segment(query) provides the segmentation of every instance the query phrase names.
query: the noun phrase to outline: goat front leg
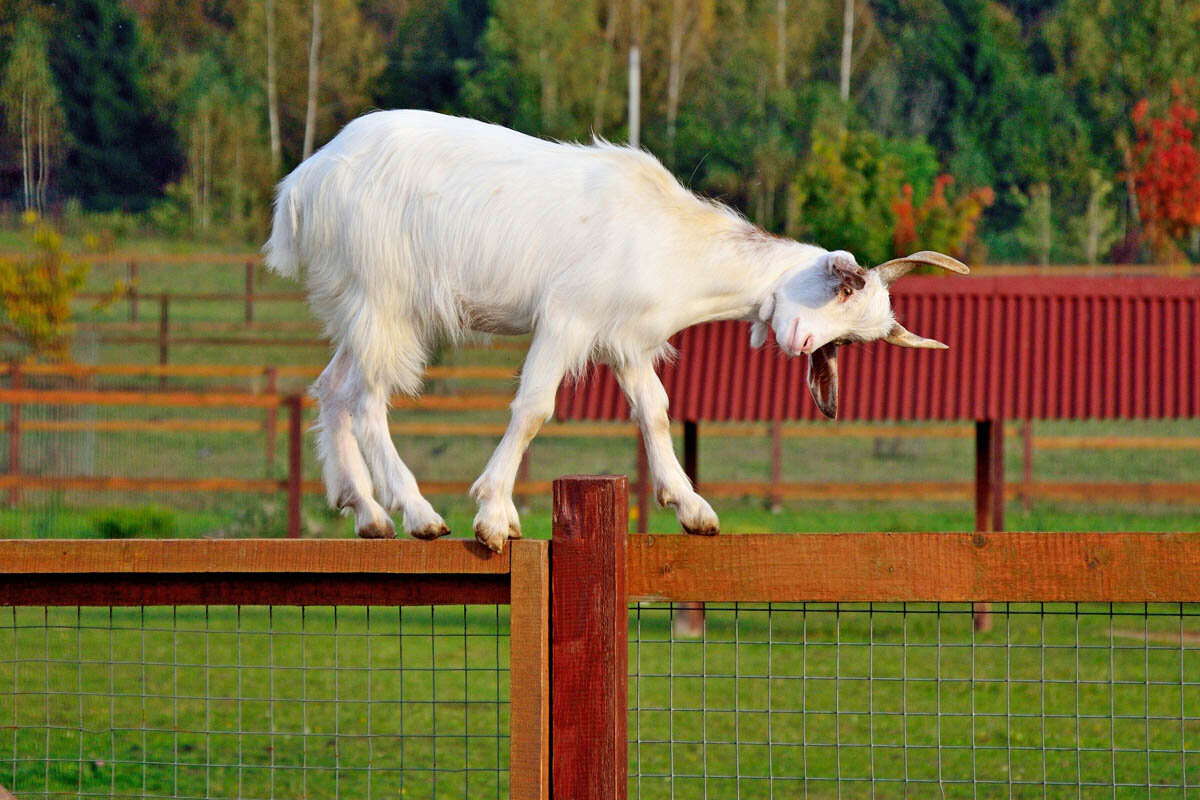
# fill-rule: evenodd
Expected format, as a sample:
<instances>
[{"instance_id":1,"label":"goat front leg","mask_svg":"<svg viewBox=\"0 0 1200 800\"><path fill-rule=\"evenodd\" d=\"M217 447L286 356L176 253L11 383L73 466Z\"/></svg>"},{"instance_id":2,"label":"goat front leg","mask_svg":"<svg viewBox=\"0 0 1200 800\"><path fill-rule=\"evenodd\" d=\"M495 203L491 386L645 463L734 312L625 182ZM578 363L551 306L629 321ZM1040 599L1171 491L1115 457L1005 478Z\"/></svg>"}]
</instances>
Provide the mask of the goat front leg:
<instances>
[{"instance_id":1,"label":"goat front leg","mask_svg":"<svg viewBox=\"0 0 1200 800\"><path fill-rule=\"evenodd\" d=\"M556 392L567 366L567 350L559 336L539 332L532 343L523 367L518 391L511 406L511 419L505 433L483 472L473 485L469 493L478 503L478 511L474 521L475 536L482 544L497 552L503 551L504 541L521 537L519 516L512 499L514 484L524 452L542 425L553 414Z\"/></svg>"},{"instance_id":2,"label":"goat front leg","mask_svg":"<svg viewBox=\"0 0 1200 800\"><path fill-rule=\"evenodd\" d=\"M663 506L674 506L679 524L686 533L699 535L716 535L719 531L719 520L709 503L697 493L677 459L671 441L668 413L668 397L649 361L636 364L614 366L613 371L627 398L633 415L639 425L645 446L658 501Z\"/></svg>"}]
</instances>

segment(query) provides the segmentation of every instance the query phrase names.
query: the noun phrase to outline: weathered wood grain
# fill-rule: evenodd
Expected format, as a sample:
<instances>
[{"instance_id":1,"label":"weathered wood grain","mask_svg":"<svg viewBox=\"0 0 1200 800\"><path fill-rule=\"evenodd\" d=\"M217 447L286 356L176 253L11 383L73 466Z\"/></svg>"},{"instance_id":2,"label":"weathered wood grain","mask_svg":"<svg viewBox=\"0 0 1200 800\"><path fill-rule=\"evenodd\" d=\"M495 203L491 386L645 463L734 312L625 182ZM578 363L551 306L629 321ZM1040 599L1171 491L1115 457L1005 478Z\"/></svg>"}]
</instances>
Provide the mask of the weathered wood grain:
<instances>
[{"instance_id":1,"label":"weathered wood grain","mask_svg":"<svg viewBox=\"0 0 1200 800\"><path fill-rule=\"evenodd\" d=\"M630 600L784 602L893 601L1200 602L1200 533L871 533L867 534L724 534L710 538L675 535L631 535L628 546L628 587Z\"/></svg>"},{"instance_id":2,"label":"weathered wood grain","mask_svg":"<svg viewBox=\"0 0 1200 800\"><path fill-rule=\"evenodd\" d=\"M117 573L136 574L226 573L247 575L258 573L337 574L508 574L510 562L509 550L497 555L473 540L448 538L430 542L407 539L372 541L354 539L328 540L236 539L216 540L0 540L0 575Z\"/></svg>"},{"instance_id":3,"label":"weathered wood grain","mask_svg":"<svg viewBox=\"0 0 1200 800\"><path fill-rule=\"evenodd\" d=\"M552 795L572 800L624 800L627 794L627 724L628 600L626 590L626 541L628 525L628 490L625 476L572 476L554 481L553 537L551 543L551 684L553 745L552 766Z\"/></svg>"},{"instance_id":4,"label":"weathered wood grain","mask_svg":"<svg viewBox=\"0 0 1200 800\"><path fill-rule=\"evenodd\" d=\"M549 542L544 541L521 540L510 542L511 561L510 672L510 797L514 800L548 800L550 790L550 616Z\"/></svg>"}]
</instances>

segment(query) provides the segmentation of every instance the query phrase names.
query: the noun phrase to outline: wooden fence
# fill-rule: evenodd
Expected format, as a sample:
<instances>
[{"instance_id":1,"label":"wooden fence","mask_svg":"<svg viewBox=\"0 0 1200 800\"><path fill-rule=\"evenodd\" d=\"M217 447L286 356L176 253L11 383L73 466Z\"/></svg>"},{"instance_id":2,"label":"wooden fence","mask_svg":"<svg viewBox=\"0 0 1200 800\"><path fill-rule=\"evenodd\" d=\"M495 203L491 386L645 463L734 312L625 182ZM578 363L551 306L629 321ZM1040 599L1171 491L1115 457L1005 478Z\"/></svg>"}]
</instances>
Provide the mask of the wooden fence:
<instances>
[{"instance_id":1,"label":"wooden fence","mask_svg":"<svg viewBox=\"0 0 1200 800\"><path fill-rule=\"evenodd\" d=\"M295 367L125 366L10 365L7 370L11 388L0 389L0 406L10 407L7 425L7 472L0 475L0 490L6 491L9 505L20 503L25 490L131 491L177 493L286 493L289 535L299 536L302 495L322 493L321 481L305 479L304 414L316 404L310 396L280 391L280 379L311 378L312 369ZM783 480L780 461L783 439L822 437L899 438L966 438L974 435L969 425L806 425L730 424L705 428L708 435L770 439L771 480L703 480L701 491L714 498L758 496L773 504L788 500L898 500L969 501L972 497L991 506L1016 498L1025 501L1196 503L1200 498L1195 482L1112 482L1036 480L1032 471L1034 449L1200 449L1200 437L1116 436L1036 436L1027 422L1008 426L1023 438L1021 480L1003 481L1003 463L996 452L977 471L976 480L867 482ZM32 433L72 432L127 433L242 433L262 436L266 476L275 471L277 442L286 430L286 478L198 477L126 477L115 475L30 474L22 470L23 438ZM65 377L85 382L105 376L143 376L256 379L264 391L170 391L21 388L28 377ZM262 411L262 420L220 417L197 419L30 419L21 409L31 406L115 406L127 408L249 409ZM393 398L395 408L425 411L505 411L510 401L509 393L474 391L457 394ZM390 422L393 435L498 438L505 428L502 422L412 420ZM613 438L631 440L631 449L638 449L636 428L626 423L567 423L549 423L540 435L550 438ZM429 376L450 379L512 379L507 370L487 367L431 367ZM649 477L640 459L637 485L639 530L643 530L650 513ZM461 480L421 481L427 494L463 494L472 480L465 474ZM550 484L528 479L530 466L527 458L516 486L518 496L545 494ZM1002 515L993 515L983 529L1003 529ZM980 486L997 486L991 500L980 500Z\"/></svg>"},{"instance_id":2,"label":"wooden fence","mask_svg":"<svg viewBox=\"0 0 1200 800\"><path fill-rule=\"evenodd\" d=\"M643 689L630 693L629 679L658 681L652 709L688 719L744 714L745 728L733 727L712 744L712 759L765 729L749 715L769 713L782 694L801 705L775 709L777 730L798 713L813 715L812 748L837 749L836 774L821 779L817 761L772 760L769 771L744 778L791 795L817 780L849 781L843 767L860 747L872 750L860 781L894 792L926 789L935 797L949 784L976 785L976 723L1041 720L1042 736L1034 745L1008 742L978 748L1042 764L1040 782L1007 775L1008 797L1026 790L1116 786L1123 752L1138 755L1130 785L1149 791L1198 786L1186 765L1198 752L1182 732L1198 720L1195 682L1180 670L1196 656L1192 614L1182 604L1200 602L1200 533L960 533L673 536L628 534L628 488L624 476L576 476L555 480L552 542L514 541L499 555L467 542L243 541L0 541L0 606L363 605L510 604L511 797L621 800L629 794L631 757L645 745L705 751L702 776L691 762L655 775L648 796L664 796L674 780L709 778L709 722L662 742L629 729L630 712L642 714ZM821 742L816 722L835 714L834 731L849 730L864 711L838 705L858 695L885 693L901 669L870 661L864 676L850 672L855 649L874 645L874 640L840 642L814 634L775 640L770 626L744 642L719 636L696 647L736 646L732 660L686 660L683 647L647 677L630 664L631 626L650 605L679 601L772 604L776 615L882 614L895 603L900 614L937 614L936 637L911 654L907 626L896 657L880 650L879 661L928 662L936 645L938 669L903 678L906 699L927 683L949 699L969 687L972 698L965 745L942 745L969 715L937 708L937 744L910 742L907 731L933 712L871 710L870 743ZM942 676L943 619L955 611L944 605L978 602L1035 604L1034 629L1041 618L1041 641L1005 639L986 645L1010 660L1032 648L1041 676L984 678L985 654L972 635L968 677ZM765 660L758 649L773 647L836 650L843 685L827 709L804 694L838 678L839 672L776 678L764 707L734 691L732 706L713 705L697 692L677 704L662 681L713 679L713 696L724 681L766 682L787 663ZM1100 702L1095 683L1107 693L1142 691L1140 681L1092 681L1078 666L1091 648L1118 665L1145 660L1145 709ZM1143 605L1146 628L1133 645L1118 644L1112 625L1125 613L1113 603L1172 604L1164 634L1149 625L1151 610ZM1140 751L1125 744L1093 749L1080 731L1080 718L1146 731ZM974 697L995 698L999 681L1011 692L1041 687L1042 708L976 714ZM1074 691L1074 738L1056 747L1046 737L1047 723L1063 722L1046 705L1048 692ZM938 759L938 772L888 777L875 748L895 748L921 762ZM1059 613L1076 628L1073 649L1047 640L1045 615ZM1082 613L1109 620L1107 647L1079 641ZM785 755L808 742L771 739L769 721L765 741L750 738L745 750L778 747ZM1055 762L1074 759L1074 780L1055 781L1045 767L1047 750ZM1113 765L1094 782L1086 776L1080 758L1098 755ZM872 721L902 720L904 738L891 743ZM941 775L942 757L962 759L969 750L970 763L953 775ZM1074 658L1074 672L1062 679L1046 670ZM1176 669L1151 678L1150 657ZM1159 690L1167 692L1166 714L1150 707ZM1151 727L1181 731L1169 746ZM104 663L101 653L79 653L92 666ZM675 643L650 637L636 648ZM1073 604L1073 612L1048 609L1050 603ZM741 768L722 779L743 784ZM937 604L926 613L910 604ZM753 663L738 668L737 653Z\"/></svg>"}]
</instances>

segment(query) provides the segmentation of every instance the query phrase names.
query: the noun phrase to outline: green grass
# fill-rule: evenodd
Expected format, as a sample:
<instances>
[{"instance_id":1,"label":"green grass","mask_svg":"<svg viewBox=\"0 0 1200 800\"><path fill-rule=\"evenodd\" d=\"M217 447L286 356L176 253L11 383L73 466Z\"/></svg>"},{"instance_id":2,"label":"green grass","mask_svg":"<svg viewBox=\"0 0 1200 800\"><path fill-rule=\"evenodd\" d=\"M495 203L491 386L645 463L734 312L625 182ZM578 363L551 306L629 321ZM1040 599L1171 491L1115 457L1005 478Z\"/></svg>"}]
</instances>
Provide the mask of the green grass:
<instances>
[{"instance_id":1,"label":"green grass","mask_svg":"<svg viewBox=\"0 0 1200 800\"><path fill-rule=\"evenodd\" d=\"M1200 732L1200 692L1179 680L1200 668L1195 608L1132 607L1020 605L995 608L992 631L972 634L969 605L709 606L704 640L672 638L669 608L648 604L631 609L630 759L631 797L664 798L807 796L821 798L867 796L872 775L877 797L936 797L971 797L973 777L983 797L1076 797L1076 783L1141 785L1115 791L1118 797L1147 796L1146 784L1176 787L1200 774L1200 753L1185 753ZM508 702L507 610L488 607L428 609L279 608L21 609L0 619L0 684L14 690L0 695L0 782L23 797L88 795L215 797L506 797ZM1177 788L1155 791L1154 797L1183 797Z\"/></svg>"}]
</instances>

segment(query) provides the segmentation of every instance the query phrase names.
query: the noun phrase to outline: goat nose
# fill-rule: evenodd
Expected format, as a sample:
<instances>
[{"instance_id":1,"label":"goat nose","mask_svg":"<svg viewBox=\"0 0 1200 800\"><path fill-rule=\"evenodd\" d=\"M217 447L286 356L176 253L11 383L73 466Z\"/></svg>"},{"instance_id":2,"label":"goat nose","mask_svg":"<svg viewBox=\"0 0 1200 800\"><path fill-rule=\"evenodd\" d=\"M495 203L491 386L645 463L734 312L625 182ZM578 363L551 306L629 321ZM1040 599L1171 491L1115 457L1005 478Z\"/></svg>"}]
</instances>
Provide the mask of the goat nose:
<instances>
[{"instance_id":1,"label":"goat nose","mask_svg":"<svg viewBox=\"0 0 1200 800\"><path fill-rule=\"evenodd\" d=\"M810 333L806 338L800 350L802 353L809 354L813 352L813 337Z\"/></svg>"}]
</instances>

